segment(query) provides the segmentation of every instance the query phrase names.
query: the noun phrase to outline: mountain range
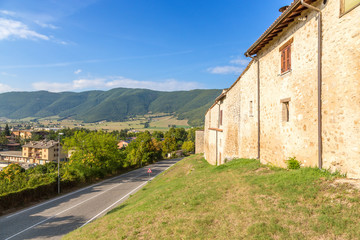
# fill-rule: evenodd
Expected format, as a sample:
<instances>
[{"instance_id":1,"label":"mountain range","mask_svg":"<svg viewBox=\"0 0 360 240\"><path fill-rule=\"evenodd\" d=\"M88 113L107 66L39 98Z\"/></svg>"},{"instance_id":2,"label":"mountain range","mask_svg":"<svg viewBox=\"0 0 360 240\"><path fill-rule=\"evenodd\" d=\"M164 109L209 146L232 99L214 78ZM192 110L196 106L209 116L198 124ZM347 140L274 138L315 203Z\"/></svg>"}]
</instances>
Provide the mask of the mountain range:
<instances>
[{"instance_id":1,"label":"mountain range","mask_svg":"<svg viewBox=\"0 0 360 240\"><path fill-rule=\"evenodd\" d=\"M20 119L30 117L40 118L52 116L58 116L61 118L71 118L88 122L96 122L104 120L111 121L123 121L130 117L137 115L143 115L150 112L155 113L174 113L180 119L188 119L191 126L199 126L203 124L205 112L211 105L217 96L221 94L221 90L217 89L167 92L156 91L145 89L116 88L106 91L99 91L99 90L80 92L64 92L56 93L44 91L26 92L9 92L0 94L0 117L12 119Z\"/></svg>"}]
</instances>

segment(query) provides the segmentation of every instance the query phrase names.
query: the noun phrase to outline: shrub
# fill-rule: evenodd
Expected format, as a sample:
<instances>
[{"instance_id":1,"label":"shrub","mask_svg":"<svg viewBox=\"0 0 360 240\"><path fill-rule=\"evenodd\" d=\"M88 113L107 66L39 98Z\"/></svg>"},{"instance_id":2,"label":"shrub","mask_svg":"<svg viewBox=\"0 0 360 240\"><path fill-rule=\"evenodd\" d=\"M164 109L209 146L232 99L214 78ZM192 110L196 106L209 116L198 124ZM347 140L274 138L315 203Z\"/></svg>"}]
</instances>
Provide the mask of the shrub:
<instances>
[{"instance_id":1,"label":"shrub","mask_svg":"<svg viewBox=\"0 0 360 240\"><path fill-rule=\"evenodd\" d=\"M289 169L299 169L300 167L300 162L295 158L297 157L293 157L289 158L288 160L286 160L288 170Z\"/></svg>"},{"instance_id":2,"label":"shrub","mask_svg":"<svg viewBox=\"0 0 360 240\"><path fill-rule=\"evenodd\" d=\"M194 142L190 141L185 141L182 146L182 150L186 153L190 153L195 151L195 147Z\"/></svg>"}]
</instances>

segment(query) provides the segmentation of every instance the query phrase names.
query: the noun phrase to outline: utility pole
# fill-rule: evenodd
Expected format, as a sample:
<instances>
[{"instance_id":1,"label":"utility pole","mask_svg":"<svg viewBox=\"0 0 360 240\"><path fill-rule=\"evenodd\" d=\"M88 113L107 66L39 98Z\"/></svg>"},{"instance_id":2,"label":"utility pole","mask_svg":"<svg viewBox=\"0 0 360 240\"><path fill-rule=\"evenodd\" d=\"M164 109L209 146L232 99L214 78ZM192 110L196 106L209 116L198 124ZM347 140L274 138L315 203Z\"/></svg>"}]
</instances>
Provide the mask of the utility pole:
<instances>
[{"instance_id":1,"label":"utility pole","mask_svg":"<svg viewBox=\"0 0 360 240\"><path fill-rule=\"evenodd\" d=\"M64 134L63 133L59 133L58 138L58 194L60 194L60 136Z\"/></svg>"}]
</instances>

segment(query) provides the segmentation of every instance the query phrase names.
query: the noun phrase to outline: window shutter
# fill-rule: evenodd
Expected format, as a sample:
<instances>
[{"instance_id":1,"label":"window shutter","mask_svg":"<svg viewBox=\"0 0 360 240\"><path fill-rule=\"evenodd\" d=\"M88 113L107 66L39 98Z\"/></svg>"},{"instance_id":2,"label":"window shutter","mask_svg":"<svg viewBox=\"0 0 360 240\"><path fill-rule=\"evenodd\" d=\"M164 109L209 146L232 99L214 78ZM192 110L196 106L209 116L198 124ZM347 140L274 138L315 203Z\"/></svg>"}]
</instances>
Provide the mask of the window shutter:
<instances>
[{"instance_id":1,"label":"window shutter","mask_svg":"<svg viewBox=\"0 0 360 240\"><path fill-rule=\"evenodd\" d=\"M220 112L220 125L222 125L223 111L222 109Z\"/></svg>"},{"instance_id":2,"label":"window shutter","mask_svg":"<svg viewBox=\"0 0 360 240\"><path fill-rule=\"evenodd\" d=\"M291 68L291 46L290 44L287 48L287 66L286 70L290 70Z\"/></svg>"},{"instance_id":3,"label":"window shutter","mask_svg":"<svg viewBox=\"0 0 360 240\"><path fill-rule=\"evenodd\" d=\"M285 48L282 52L281 50L281 71L282 73L285 72Z\"/></svg>"}]
</instances>

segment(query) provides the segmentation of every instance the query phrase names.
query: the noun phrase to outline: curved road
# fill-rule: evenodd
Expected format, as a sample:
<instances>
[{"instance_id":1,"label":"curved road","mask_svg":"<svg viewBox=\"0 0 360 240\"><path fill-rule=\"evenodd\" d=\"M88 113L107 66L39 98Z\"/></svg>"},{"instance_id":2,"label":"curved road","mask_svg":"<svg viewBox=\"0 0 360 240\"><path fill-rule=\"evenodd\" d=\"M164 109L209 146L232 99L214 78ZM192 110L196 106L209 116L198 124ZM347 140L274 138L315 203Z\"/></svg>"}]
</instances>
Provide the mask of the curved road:
<instances>
[{"instance_id":1,"label":"curved road","mask_svg":"<svg viewBox=\"0 0 360 240\"><path fill-rule=\"evenodd\" d=\"M157 175L170 167L182 159L173 159L171 160L165 160L118 176L78 190L12 214L0 218L0 239L59 239L67 233L85 225L97 218L104 215L110 210L126 200L129 195L133 194L140 189L149 181ZM150 167L152 171L150 178L147 172Z\"/></svg>"}]
</instances>

